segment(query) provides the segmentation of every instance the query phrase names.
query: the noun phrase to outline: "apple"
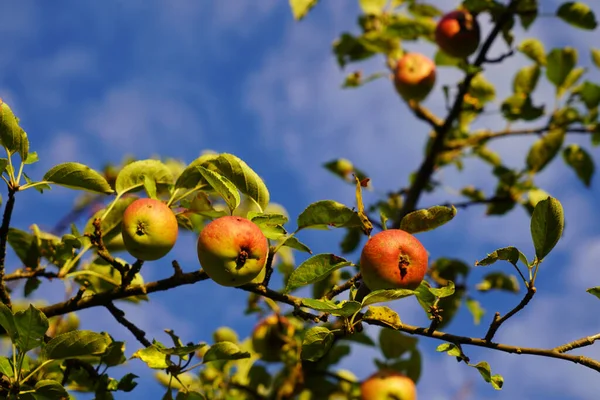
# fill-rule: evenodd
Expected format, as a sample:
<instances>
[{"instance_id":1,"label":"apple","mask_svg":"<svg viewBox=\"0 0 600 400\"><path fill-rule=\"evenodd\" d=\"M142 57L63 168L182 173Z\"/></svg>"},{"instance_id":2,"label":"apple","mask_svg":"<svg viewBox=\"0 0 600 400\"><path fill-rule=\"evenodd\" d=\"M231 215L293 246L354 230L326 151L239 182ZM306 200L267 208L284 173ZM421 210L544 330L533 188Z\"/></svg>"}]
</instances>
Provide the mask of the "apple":
<instances>
[{"instance_id":1,"label":"apple","mask_svg":"<svg viewBox=\"0 0 600 400\"><path fill-rule=\"evenodd\" d=\"M361 400L386 400L390 399L399 400L417 400L416 387L413 381L404 375L398 372L390 370L381 370L367 378L361 385Z\"/></svg>"},{"instance_id":2,"label":"apple","mask_svg":"<svg viewBox=\"0 0 600 400\"><path fill-rule=\"evenodd\" d=\"M213 339L215 343L228 341L226 342L238 343L238 336L236 332L232 329L228 327L219 327L213 334Z\"/></svg>"},{"instance_id":3,"label":"apple","mask_svg":"<svg viewBox=\"0 0 600 400\"><path fill-rule=\"evenodd\" d=\"M259 322L255 327L252 334L252 346L255 352L259 354L262 360L268 362L278 362L282 360L283 346L287 343L286 338L291 337L294 333L295 329L288 319L282 316L272 314Z\"/></svg>"},{"instance_id":4,"label":"apple","mask_svg":"<svg viewBox=\"0 0 600 400\"><path fill-rule=\"evenodd\" d=\"M265 266L269 250L268 241L258 226L248 219L237 216L225 216L213 220L202 229L198 238L197 251L199 261L203 269L212 280L223 286L239 286L250 282L259 275Z\"/></svg>"},{"instance_id":5,"label":"apple","mask_svg":"<svg viewBox=\"0 0 600 400\"><path fill-rule=\"evenodd\" d=\"M444 15L438 23L435 32L435 41L442 51L451 56L464 59L473 54L479 46L480 40L480 28L476 18L466 10L455 10Z\"/></svg>"},{"instance_id":6,"label":"apple","mask_svg":"<svg viewBox=\"0 0 600 400\"><path fill-rule=\"evenodd\" d=\"M150 261L159 259L165 256L173 247L177 239L178 233L178 224L175 216L172 210L164 203L158 200L147 198L143 198L134 201L127 207L123 214L122 227L122 232L123 242L126 249L132 256L145 261Z\"/></svg>"},{"instance_id":7,"label":"apple","mask_svg":"<svg viewBox=\"0 0 600 400\"><path fill-rule=\"evenodd\" d=\"M428 255L426 250L419 240L408 232L398 229L389 229L380 232L368 239L362 251L360 259L360 267L362 279L368 288L373 291L383 289L416 289L423 279L428 267Z\"/></svg>"},{"instance_id":8,"label":"apple","mask_svg":"<svg viewBox=\"0 0 600 400\"><path fill-rule=\"evenodd\" d=\"M436 67L434 62L427 57L419 53L407 53L398 60L394 74L394 83L397 91L404 100L408 101L412 100L417 101L421 101L427 97L431 91L436 81Z\"/></svg>"}]
</instances>

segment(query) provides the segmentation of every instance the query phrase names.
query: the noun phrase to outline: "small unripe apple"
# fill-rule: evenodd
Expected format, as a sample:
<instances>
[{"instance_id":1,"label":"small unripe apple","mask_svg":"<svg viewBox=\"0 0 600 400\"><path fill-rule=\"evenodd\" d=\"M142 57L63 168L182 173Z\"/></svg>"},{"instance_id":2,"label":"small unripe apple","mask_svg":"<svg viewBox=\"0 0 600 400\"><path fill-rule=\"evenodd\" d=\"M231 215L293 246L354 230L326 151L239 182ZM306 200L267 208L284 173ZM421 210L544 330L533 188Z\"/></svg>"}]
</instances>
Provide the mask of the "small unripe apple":
<instances>
[{"instance_id":1,"label":"small unripe apple","mask_svg":"<svg viewBox=\"0 0 600 400\"><path fill-rule=\"evenodd\" d=\"M255 352L259 354L262 360L268 362L281 362L283 347L287 343L286 338L290 338L294 334L295 328L287 318L273 314L260 321L255 327L252 334L252 346Z\"/></svg>"},{"instance_id":2,"label":"small unripe apple","mask_svg":"<svg viewBox=\"0 0 600 400\"><path fill-rule=\"evenodd\" d=\"M127 251L134 257L141 260L150 261L159 259L165 256L173 247L177 239L178 233L178 226L176 218L172 210L164 203L158 200L147 198L142 198L135 201L128 206L123 214L122 229L123 242Z\"/></svg>"},{"instance_id":3,"label":"small unripe apple","mask_svg":"<svg viewBox=\"0 0 600 400\"><path fill-rule=\"evenodd\" d=\"M479 46L480 40L480 27L475 17L466 10L456 10L444 15L438 23L435 32L435 40L438 46L448 55L459 58L465 58L473 54Z\"/></svg>"},{"instance_id":4,"label":"small unripe apple","mask_svg":"<svg viewBox=\"0 0 600 400\"><path fill-rule=\"evenodd\" d=\"M362 251L360 261L360 268L363 281L370 290L393 289L416 289L423 279L428 267L428 255L426 249L416 237L405 231L398 229L389 229L380 232L370 238L365 245Z\"/></svg>"},{"instance_id":5,"label":"small unripe apple","mask_svg":"<svg viewBox=\"0 0 600 400\"><path fill-rule=\"evenodd\" d=\"M225 216L216 219L205 226L200 233L197 244L198 259L203 269L212 280L223 286L239 286L250 282L259 275L265 266L269 250L268 241L258 226L246 218L235 216Z\"/></svg>"},{"instance_id":6,"label":"small unripe apple","mask_svg":"<svg viewBox=\"0 0 600 400\"><path fill-rule=\"evenodd\" d=\"M417 101L421 101L427 97L431 91L436 81L436 67L434 62L427 57L419 53L407 53L399 59L394 72L394 82L396 90L404 100L408 101L412 100Z\"/></svg>"},{"instance_id":7,"label":"small unripe apple","mask_svg":"<svg viewBox=\"0 0 600 400\"><path fill-rule=\"evenodd\" d=\"M399 400L417 400L416 387L413 381L404 375L398 372L390 370L382 370L372 375L361 384L361 400L386 400L390 399Z\"/></svg>"},{"instance_id":8,"label":"small unripe apple","mask_svg":"<svg viewBox=\"0 0 600 400\"><path fill-rule=\"evenodd\" d=\"M238 336L236 332L232 329L228 327L219 327L213 334L213 339L215 343L227 341L236 344L238 343Z\"/></svg>"}]
</instances>

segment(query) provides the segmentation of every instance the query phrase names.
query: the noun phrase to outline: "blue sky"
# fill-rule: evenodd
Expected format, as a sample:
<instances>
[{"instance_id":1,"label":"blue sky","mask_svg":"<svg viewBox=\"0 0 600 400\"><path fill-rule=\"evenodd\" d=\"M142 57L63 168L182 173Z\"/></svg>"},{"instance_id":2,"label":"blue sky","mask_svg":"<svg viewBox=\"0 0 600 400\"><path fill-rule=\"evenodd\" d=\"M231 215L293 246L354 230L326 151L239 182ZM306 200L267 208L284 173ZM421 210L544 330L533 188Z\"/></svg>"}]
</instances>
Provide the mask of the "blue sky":
<instances>
[{"instance_id":1,"label":"blue sky","mask_svg":"<svg viewBox=\"0 0 600 400\"><path fill-rule=\"evenodd\" d=\"M331 52L331 43L342 31L354 31L358 7L354 1L322 2L304 22L294 23L286 1L266 0L175 1L141 0L91 2L65 1L59 3L1 0L0 96L14 108L42 160L27 172L36 179L57 162L80 161L100 170L106 161L118 162L129 154L141 159L157 154L193 161L204 149L234 153L254 168L266 180L273 201L283 204L293 217L313 201L330 198L352 205L354 189L322 170L322 162L345 156L369 174L376 190L366 198L406 185L408 174L418 166L429 127L415 120L385 79L356 90L341 90L344 71L340 71ZM600 331L593 309L600 305L585 289L600 284L595 269L600 253L599 215L595 208L600 193L597 176L588 191L559 159L553 162L535 181L563 203L568 224L562 241L541 268L536 297L526 309L500 329L497 340L523 346L551 347ZM597 373L565 362L465 348L472 361L488 360L494 372L505 376L505 388L498 393L481 380L477 372L434 350L438 341L419 339L424 353L424 371L419 384L419 398L436 400L451 399L464 384L472 383L471 399L589 399L600 389ZM245 337L256 323L253 317L241 318L247 294L206 282L151 296L151 301L138 307L123 306L131 319L157 340L168 341L163 329L172 328L186 341L208 341L216 326L231 325ZM433 257L459 257L471 264L497 248L513 244L532 256L527 214L518 208L503 218L483 218L483 207L460 212L451 223L434 232L418 235ZM33 222L48 230L74 202L78 193L58 188L40 195L36 192L18 194L13 225L26 230ZM588 49L598 33L573 29L554 18L544 17L526 34L517 29L517 42L530 35L540 37L548 49L568 44L580 50L580 64L590 67L589 79L598 81L599 74L590 63ZM423 198L421 207L457 199L456 191L469 182L490 191L494 185L489 166L471 159L460 173L449 167L435 176L444 181L444 190ZM519 296L502 294L474 294L488 311L481 326L475 327L465 309L446 330L455 333L482 337L494 311L506 312L520 300ZM105 309L81 311L82 329L106 330L128 343L128 355L140 347L131 334L113 321ZM511 92L512 72L529 62L518 54L501 65L490 65L484 75L496 85L497 105ZM495 141L492 145L508 166L522 166L531 137ZM316 252L337 252L342 232L303 232L299 237ZM340 365L362 378L374 371L372 350L360 347ZM172 254L188 272L198 267L193 236L182 236ZM459 72L440 68L436 90L425 102L436 114L445 115L440 87L460 79ZM134 359L127 367L140 376L137 397L157 398L157 385L142 363ZM394 305L404 322L425 325L423 312L412 298ZM173 273L167 260L145 264L143 274L147 282ZM42 292L49 302L62 300L62 285L57 282L45 285ZM552 99L552 88L542 79L535 96L538 103ZM428 44L407 43L406 47L433 57L436 48ZM567 143L581 143L598 159L598 148L591 148L587 136L568 137ZM503 129L502 121L491 114L475 125ZM382 70L381 59L359 65L366 71ZM475 285L487 269L474 269L468 283ZM553 13L559 2L543 1L544 13ZM589 347L580 353L600 358L598 348ZM448 10L459 2L431 1ZM506 51L501 42L491 50L495 55ZM480 20L485 32L491 27L484 16ZM368 328L375 338L379 329Z\"/></svg>"}]
</instances>

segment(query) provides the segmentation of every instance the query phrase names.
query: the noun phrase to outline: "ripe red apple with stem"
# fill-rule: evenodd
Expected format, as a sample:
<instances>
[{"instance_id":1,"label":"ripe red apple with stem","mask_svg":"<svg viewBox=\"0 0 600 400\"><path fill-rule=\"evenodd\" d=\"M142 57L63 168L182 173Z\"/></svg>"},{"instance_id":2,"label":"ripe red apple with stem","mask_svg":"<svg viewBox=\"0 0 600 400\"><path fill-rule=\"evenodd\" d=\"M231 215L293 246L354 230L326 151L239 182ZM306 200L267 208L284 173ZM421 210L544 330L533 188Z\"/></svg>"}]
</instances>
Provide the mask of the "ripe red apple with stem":
<instances>
[{"instance_id":1,"label":"ripe red apple with stem","mask_svg":"<svg viewBox=\"0 0 600 400\"><path fill-rule=\"evenodd\" d=\"M255 327L252 334L252 344L254 351L260 355L262 360L268 362L277 362L281 361L284 347L287 342L286 338L290 338L293 336L295 329L288 319L282 316L276 314L272 314L259 322Z\"/></svg>"},{"instance_id":2,"label":"ripe red apple with stem","mask_svg":"<svg viewBox=\"0 0 600 400\"><path fill-rule=\"evenodd\" d=\"M370 290L391 289L416 289L423 279L428 267L428 255L426 249L416 237L405 231L398 229L389 229L380 232L368 239L362 251L360 261L360 269L363 281Z\"/></svg>"},{"instance_id":3,"label":"ripe red apple with stem","mask_svg":"<svg viewBox=\"0 0 600 400\"><path fill-rule=\"evenodd\" d=\"M143 198L134 201L126 208L123 214L122 227L122 234L124 247L132 256L145 261L150 261L159 259L163 257L173 248L178 236L178 225L177 220L173 212L166 204L159 200L147 198Z\"/></svg>"},{"instance_id":4,"label":"ripe red apple with stem","mask_svg":"<svg viewBox=\"0 0 600 400\"><path fill-rule=\"evenodd\" d=\"M246 218L235 216L225 216L216 219L205 226L200 233L197 244L197 251L199 262L204 270L211 279L222 286L238 286L248 283L258 276L265 266L269 250L268 241L258 226Z\"/></svg>"},{"instance_id":5,"label":"ripe red apple with stem","mask_svg":"<svg viewBox=\"0 0 600 400\"><path fill-rule=\"evenodd\" d=\"M416 387L412 380L399 372L391 370L381 370L367 378L361 385L361 400L386 400L390 399L399 400L417 400Z\"/></svg>"},{"instance_id":6,"label":"ripe red apple with stem","mask_svg":"<svg viewBox=\"0 0 600 400\"><path fill-rule=\"evenodd\" d=\"M469 11L460 9L450 12L444 15L438 23L435 32L435 40L438 46L447 54L451 56L464 59L473 54L479 46L480 40L480 28L476 19Z\"/></svg>"},{"instance_id":7,"label":"ripe red apple with stem","mask_svg":"<svg viewBox=\"0 0 600 400\"><path fill-rule=\"evenodd\" d=\"M398 60L394 73L394 83L397 91L405 101L422 101L429 95L436 81L436 68L435 64L431 59L420 53L407 53Z\"/></svg>"}]
</instances>

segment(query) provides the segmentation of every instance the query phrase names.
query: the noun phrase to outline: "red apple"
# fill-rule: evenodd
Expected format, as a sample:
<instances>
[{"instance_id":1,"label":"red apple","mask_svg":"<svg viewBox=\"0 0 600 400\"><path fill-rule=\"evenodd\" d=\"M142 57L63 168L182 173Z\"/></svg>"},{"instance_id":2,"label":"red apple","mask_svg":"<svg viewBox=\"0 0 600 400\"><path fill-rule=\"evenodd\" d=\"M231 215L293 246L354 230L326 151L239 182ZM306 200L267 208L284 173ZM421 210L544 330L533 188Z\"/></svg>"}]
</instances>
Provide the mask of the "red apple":
<instances>
[{"instance_id":1,"label":"red apple","mask_svg":"<svg viewBox=\"0 0 600 400\"><path fill-rule=\"evenodd\" d=\"M427 57L419 53L406 53L403 57L398 60L394 75L394 83L397 91L404 100L408 101L412 100L417 101L421 101L427 97L431 91L436 81L436 67L434 62Z\"/></svg>"},{"instance_id":2,"label":"red apple","mask_svg":"<svg viewBox=\"0 0 600 400\"><path fill-rule=\"evenodd\" d=\"M363 248L360 260L360 268L363 281L370 290L391 289L416 289L423 279L428 267L428 255L426 250L418 239L411 234L399 229L390 229L378 233L369 239Z\"/></svg>"},{"instance_id":3,"label":"red apple","mask_svg":"<svg viewBox=\"0 0 600 400\"><path fill-rule=\"evenodd\" d=\"M250 282L259 275L265 266L269 250L268 241L258 226L246 218L235 216L225 216L216 219L205 226L200 233L197 244L198 259L203 269L212 280L223 286L239 286Z\"/></svg>"},{"instance_id":4,"label":"red apple","mask_svg":"<svg viewBox=\"0 0 600 400\"><path fill-rule=\"evenodd\" d=\"M291 338L295 331L294 327L287 318L273 314L259 322L255 327L252 334L252 345L255 352L259 354L262 360L268 362L277 362L281 361L283 348L286 343L286 338Z\"/></svg>"},{"instance_id":5,"label":"red apple","mask_svg":"<svg viewBox=\"0 0 600 400\"><path fill-rule=\"evenodd\" d=\"M446 53L451 56L459 58L466 58L476 51L480 42L480 27L475 17L466 10L455 10L443 16L436 26L435 35L435 40L439 47Z\"/></svg>"},{"instance_id":6,"label":"red apple","mask_svg":"<svg viewBox=\"0 0 600 400\"><path fill-rule=\"evenodd\" d=\"M147 261L156 260L162 258L173 248L178 236L178 226L176 218L172 210L164 203L156 199L143 198L135 201L128 206L124 212L122 223L122 232L123 242L126 249L132 256L138 259Z\"/></svg>"},{"instance_id":7,"label":"red apple","mask_svg":"<svg viewBox=\"0 0 600 400\"><path fill-rule=\"evenodd\" d=\"M416 387L413 381L404 375L398 372L390 370L382 370L372 375L361 384L361 400L386 400L390 399L399 400L417 400Z\"/></svg>"}]
</instances>

